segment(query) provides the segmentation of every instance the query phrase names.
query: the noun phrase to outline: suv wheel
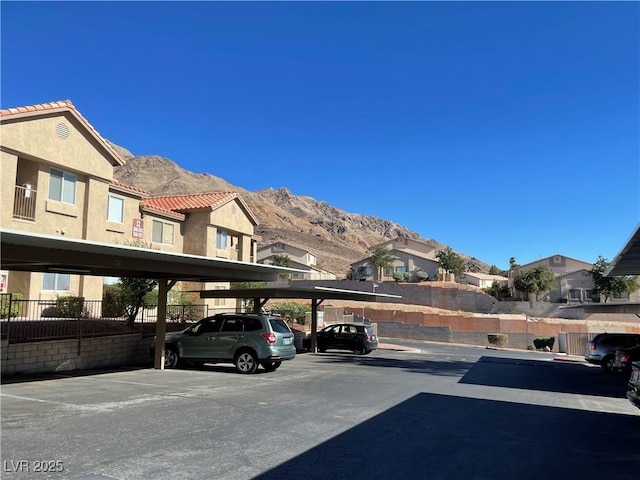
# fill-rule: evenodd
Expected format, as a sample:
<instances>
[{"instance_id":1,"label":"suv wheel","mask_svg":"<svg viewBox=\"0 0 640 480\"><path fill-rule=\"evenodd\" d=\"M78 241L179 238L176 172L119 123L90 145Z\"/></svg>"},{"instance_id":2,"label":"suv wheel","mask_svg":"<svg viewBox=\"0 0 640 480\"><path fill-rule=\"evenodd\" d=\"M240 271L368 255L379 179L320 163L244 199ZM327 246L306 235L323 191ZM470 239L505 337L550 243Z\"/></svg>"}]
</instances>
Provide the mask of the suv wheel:
<instances>
[{"instance_id":1,"label":"suv wheel","mask_svg":"<svg viewBox=\"0 0 640 480\"><path fill-rule=\"evenodd\" d=\"M613 368L614 360L614 356L610 355L607 355L602 359L601 366L602 369L608 372L611 372Z\"/></svg>"},{"instance_id":2,"label":"suv wheel","mask_svg":"<svg viewBox=\"0 0 640 480\"><path fill-rule=\"evenodd\" d=\"M179 354L175 346L166 346L164 352L165 368L177 368L180 362Z\"/></svg>"},{"instance_id":3,"label":"suv wheel","mask_svg":"<svg viewBox=\"0 0 640 480\"><path fill-rule=\"evenodd\" d=\"M367 353L365 348L363 344L359 343L361 344L357 344L355 347L354 353L358 355L364 355Z\"/></svg>"},{"instance_id":4,"label":"suv wheel","mask_svg":"<svg viewBox=\"0 0 640 480\"><path fill-rule=\"evenodd\" d=\"M274 371L281 365L281 361L268 361L262 363L263 368L268 372Z\"/></svg>"},{"instance_id":5,"label":"suv wheel","mask_svg":"<svg viewBox=\"0 0 640 480\"><path fill-rule=\"evenodd\" d=\"M234 362L236 369L239 373L248 374L254 373L257 369L258 363L256 355L252 352L248 350L245 350L238 353L235 358Z\"/></svg>"}]
</instances>

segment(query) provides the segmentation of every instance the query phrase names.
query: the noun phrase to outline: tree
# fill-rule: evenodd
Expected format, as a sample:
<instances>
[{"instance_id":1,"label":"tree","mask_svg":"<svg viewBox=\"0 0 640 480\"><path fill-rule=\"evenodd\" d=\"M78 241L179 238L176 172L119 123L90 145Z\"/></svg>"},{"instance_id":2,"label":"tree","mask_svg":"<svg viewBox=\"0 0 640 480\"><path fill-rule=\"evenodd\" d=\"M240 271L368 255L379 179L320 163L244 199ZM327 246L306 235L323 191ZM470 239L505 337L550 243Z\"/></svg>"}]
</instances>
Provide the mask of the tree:
<instances>
[{"instance_id":1,"label":"tree","mask_svg":"<svg viewBox=\"0 0 640 480\"><path fill-rule=\"evenodd\" d=\"M272 259L272 265L282 267L289 268L291 264L291 260L289 256L285 254L275 254ZM281 279L289 279L291 274L286 273L282 273L279 277Z\"/></svg>"},{"instance_id":2,"label":"tree","mask_svg":"<svg viewBox=\"0 0 640 480\"><path fill-rule=\"evenodd\" d=\"M497 266L493 265L491 265L488 273L491 275L499 275L500 273L500 271Z\"/></svg>"},{"instance_id":3,"label":"tree","mask_svg":"<svg viewBox=\"0 0 640 480\"><path fill-rule=\"evenodd\" d=\"M465 264L462 258L456 253L455 253L451 247L446 247L445 249L440 251L436 254L436 258L439 260L441 268L442 268L448 273L452 273L457 276L465 270Z\"/></svg>"},{"instance_id":4,"label":"tree","mask_svg":"<svg viewBox=\"0 0 640 480\"><path fill-rule=\"evenodd\" d=\"M515 257L510 257L509 262L509 270L510 272L520 267L520 265L516 263L516 261Z\"/></svg>"},{"instance_id":5,"label":"tree","mask_svg":"<svg viewBox=\"0 0 640 480\"><path fill-rule=\"evenodd\" d=\"M605 257L598 256L589 274L593 279L595 286L599 293L604 296L605 304L611 296L619 296L624 293L631 293L638 289L637 276L626 276L612 277L604 276L604 273L610 263Z\"/></svg>"},{"instance_id":6,"label":"tree","mask_svg":"<svg viewBox=\"0 0 640 480\"><path fill-rule=\"evenodd\" d=\"M549 291L556 285L556 278L553 272L545 265L541 265L529 270L519 271L515 274L513 286L516 290L527 294L527 296L531 293L535 293L537 302L539 299L539 294L543 292Z\"/></svg>"},{"instance_id":7,"label":"tree","mask_svg":"<svg viewBox=\"0 0 640 480\"><path fill-rule=\"evenodd\" d=\"M267 282L261 281L263 282L233 282L230 284L230 288L236 290L243 290L258 289L266 287ZM245 312L249 312L253 310L253 298L242 298L242 305Z\"/></svg>"},{"instance_id":8,"label":"tree","mask_svg":"<svg viewBox=\"0 0 640 480\"><path fill-rule=\"evenodd\" d=\"M276 266L285 267L287 268L290 267L291 261L290 257L288 255L284 254L276 254L275 256L274 254L272 261L272 265Z\"/></svg>"},{"instance_id":9,"label":"tree","mask_svg":"<svg viewBox=\"0 0 640 480\"><path fill-rule=\"evenodd\" d=\"M156 279L125 277L121 277L119 283L123 297L126 303L125 312L127 318L126 323L128 327L133 328L138 312L143 305L145 295L154 290L158 283Z\"/></svg>"},{"instance_id":10,"label":"tree","mask_svg":"<svg viewBox=\"0 0 640 480\"><path fill-rule=\"evenodd\" d=\"M390 251L383 247L377 246L373 251L369 261L372 267L373 271L373 278L374 282L378 281L381 277L382 270L392 266L396 258Z\"/></svg>"}]
</instances>

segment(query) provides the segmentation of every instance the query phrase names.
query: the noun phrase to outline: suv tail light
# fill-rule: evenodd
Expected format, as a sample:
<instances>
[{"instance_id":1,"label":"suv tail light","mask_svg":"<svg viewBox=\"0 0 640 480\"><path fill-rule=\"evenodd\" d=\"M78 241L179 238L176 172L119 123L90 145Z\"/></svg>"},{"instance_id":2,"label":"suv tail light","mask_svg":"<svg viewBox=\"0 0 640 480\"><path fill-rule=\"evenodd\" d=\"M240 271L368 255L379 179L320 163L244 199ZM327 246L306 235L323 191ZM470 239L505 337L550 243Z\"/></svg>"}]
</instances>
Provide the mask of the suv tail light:
<instances>
[{"instance_id":1,"label":"suv tail light","mask_svg":"<svg viewBox=\"0 0 640 480\"><path fill-rule=\"evenodd\" d=\"M369 340L370 338L370 337L369 333L365 331L364 338L365 336L365 340Z\"/></svg>"},{"instance_id":2,"label":"suv tail light","mask_svg":"<svg viewBox=\"0 0 640 480\"><path fill-rule=\"evenodd\" d=\"M262 335L266 340L269 345L275 345L276 341L276 337L275 333L271 333L263 333Z\"/></svg>"},{"instance_id":3,"label":"suv tail light","mask_svg":"<svg viewBox=\"0 0 640 480\"><path fill-rule=\"evenodd\" d=\"M623 354L621 360L623 362L628 362L630 357L630 354L626 353L628 354Z\"/></svg>"},{"instance_id":4,"label":"suv tail light","mask_svg":"<svg viewBox=\"0 0 640 480\"><path fill-rule=\"evenodd\" d=\"M596 346L595 343L590 343L590 350L594 351L596 350Z\"/></svg>"}]
</instances>

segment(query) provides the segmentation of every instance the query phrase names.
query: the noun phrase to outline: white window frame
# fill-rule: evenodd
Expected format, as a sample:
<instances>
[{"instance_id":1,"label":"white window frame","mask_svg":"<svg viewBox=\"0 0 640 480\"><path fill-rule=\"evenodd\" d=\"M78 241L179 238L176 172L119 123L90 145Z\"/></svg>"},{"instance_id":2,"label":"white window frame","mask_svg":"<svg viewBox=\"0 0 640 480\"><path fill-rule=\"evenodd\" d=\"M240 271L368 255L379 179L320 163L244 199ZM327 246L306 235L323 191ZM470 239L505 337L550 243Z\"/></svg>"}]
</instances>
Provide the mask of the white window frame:
<instances>
[{"instance_id":1,"label":"white window frame","mask_svg":"<svg viewBox=\"0 0 640 480\"><path fill-rule=\"evenodd\" d=\"M226 251L228 247L228 237L229 237L228 233L224 230L217 230L216 235L216 248L217 250ZM221 241L223 240L224 242Z\"/></svg>"},{"instance_id":2,"label":"white window frame","mask_svg":"<svg viewBox=\"0 0 640 480\"><path fill-rule=\"evenodd\" d=\"M124 222L124 209L125 201L123 197L112 194L109 194L108 197L107 220L111 222L123 224ZM120 204L119 213L117 210L117 206L114 210L114 204L112 204L112 200L121 202Z\"/></svg>"},{"instance_id":3,"label":"white window frame","mask_svg":"<svg viewBox=\"0 0 640 480\"><path fill-rule=\"evenodd\" d=\"M157 243L169 245L173 245L175 240L175 225L170 222L165 222L161 220L153 219L152 224L152 242ZM157 239L156 234L156 225L161 225L160 240ZM167 237L169 232L171 236L170 241ZM170 232L168 231L170 226Z\"/></svg>"},{"instance_id":4,"label":"white window frame","mask_svg":"<svg viewBox=\"0 0 640 480\"><path fill-rule=\"evenodd\" d=\"M42 291L69 291L71 282L71 274L53 273L44 273L42 283ZM51 284L52 288L46 288L49 286L48 283ZM47 281L47 279L52 279L52 281Z\"/></svg>"},{"instance_id":5,"label":"white window frame","mask_svg":"<svg viewBox=\"0 0 640 480\"><path fill-rule=\"evenodd\" d=\"M77 204L76 203L77 175L62 170L51 168L50 171L48 199L51 200L73 205ZM59 185L53 185L58 180Z\"/></svg>"}]
</instances>

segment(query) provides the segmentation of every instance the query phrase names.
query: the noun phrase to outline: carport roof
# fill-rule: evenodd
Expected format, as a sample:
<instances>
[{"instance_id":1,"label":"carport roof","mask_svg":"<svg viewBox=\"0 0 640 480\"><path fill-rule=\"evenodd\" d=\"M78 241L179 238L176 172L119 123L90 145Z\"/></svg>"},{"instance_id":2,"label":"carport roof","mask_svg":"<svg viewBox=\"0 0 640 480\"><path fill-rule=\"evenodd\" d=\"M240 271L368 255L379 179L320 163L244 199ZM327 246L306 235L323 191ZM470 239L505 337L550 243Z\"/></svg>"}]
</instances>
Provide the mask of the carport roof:
<instances>
[{"instance_id":1,"label":"carport roof","mask_svg":"<svg viewBox=\"0 0 640 480\"><path fill-rule=\"evenodd\" d=\"M605 275L609 276L640 275L640 223L630 238L618 254L611 263L605 272Z\"/></svg>"},{"instance_id":2,"label":"carport roof","mask_svg":"<svg viewBox=\"0 0 640 480\"><path fill-rule=\"evenodd\" d=\"M178 253L167 252L144 248L113 244L12 230L0 229L0 260L4 270L61 273L101 276L121 276L208 282L223 281L276 281L280 273L307 273L303 270Z\"/></svg>"},{"instance_id":3,"label":"carport roof","mask_svg":"<svg viewBox=\"0 0 640 480\"><path fill-rule=\"evenodd\" d=\"M403 298L398 295L383 294L354 290L339 289L327 287L316 286L312 288L292 287L271 287L252 289L210 290L200 292L201 298L269 298L292 299L317 299L321 300L326 299L360 301L376 301L379 297L388 298Z\"/></svg>"}]
</instances>

